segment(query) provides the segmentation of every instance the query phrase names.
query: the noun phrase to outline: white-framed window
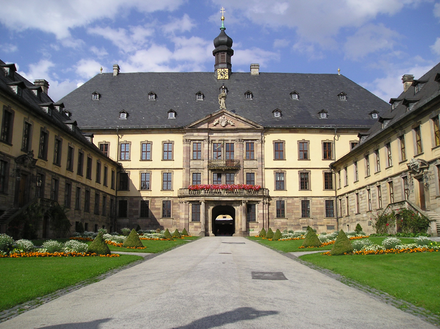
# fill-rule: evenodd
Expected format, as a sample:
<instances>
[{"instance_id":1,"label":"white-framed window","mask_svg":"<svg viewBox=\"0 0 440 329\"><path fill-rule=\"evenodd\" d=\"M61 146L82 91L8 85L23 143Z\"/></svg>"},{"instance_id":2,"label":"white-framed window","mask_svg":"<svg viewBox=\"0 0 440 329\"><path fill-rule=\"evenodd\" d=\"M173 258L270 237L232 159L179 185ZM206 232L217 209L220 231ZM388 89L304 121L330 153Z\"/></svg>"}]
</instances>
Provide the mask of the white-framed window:
<instances>
[{"instance_id":1,"label":"white-framed window","mask_svg":"<svg viewBox=\"0 0 440 329\"><path fill-rule=\"evenodd\" d=\"M176 112L174 110L170 110L168 113L168 119L175 119L176 117Z\"/></svg>"}]
</instances>

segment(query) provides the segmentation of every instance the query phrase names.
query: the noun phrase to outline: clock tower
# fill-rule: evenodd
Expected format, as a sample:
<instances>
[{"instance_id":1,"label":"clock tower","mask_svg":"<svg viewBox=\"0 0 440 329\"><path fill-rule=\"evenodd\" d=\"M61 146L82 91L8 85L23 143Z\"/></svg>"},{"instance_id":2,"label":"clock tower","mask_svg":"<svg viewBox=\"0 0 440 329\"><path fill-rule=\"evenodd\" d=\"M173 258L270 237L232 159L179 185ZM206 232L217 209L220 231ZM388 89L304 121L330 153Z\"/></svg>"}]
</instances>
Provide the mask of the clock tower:
<instances>
[{"instance_id":1,"label":"clock tower","mask_svg":"<svg viewBox=\"0 0 440 329\"><path fill-rule=\"evenodd\" d=\"M213 51L213 56L215 56L215 63L214 67L215 71L215 75L218 80L225 80L229 79L231 72L232 65L231 62L231 57L233 56L234 52L232 48L233 41L225 32L226 29L224 25L224 8L221 9L221 15L222 25L220 29L221 31L219 35L214 39L214 44L215 48Z\"/></svg>"}]
</instances>

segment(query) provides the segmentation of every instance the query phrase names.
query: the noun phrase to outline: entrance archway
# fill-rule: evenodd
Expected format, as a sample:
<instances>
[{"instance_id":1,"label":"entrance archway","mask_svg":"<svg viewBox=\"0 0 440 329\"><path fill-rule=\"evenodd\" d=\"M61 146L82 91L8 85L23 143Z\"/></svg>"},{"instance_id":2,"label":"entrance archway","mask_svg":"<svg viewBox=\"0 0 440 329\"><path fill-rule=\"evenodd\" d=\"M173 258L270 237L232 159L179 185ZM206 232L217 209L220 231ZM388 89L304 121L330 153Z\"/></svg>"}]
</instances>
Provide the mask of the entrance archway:
<instances>
[{"instance_id":1,"label":"entrance archway","mask_svg":"<svg viewBox=\"0 0 440 329\"><path fill-rule=\"evenodd\" d=\"M217 206L213 208L212 213L212 233L217 236L232 236L235 232L235 211L234 207L222 205L223 206Z\"/></svg>"}]
</instances>

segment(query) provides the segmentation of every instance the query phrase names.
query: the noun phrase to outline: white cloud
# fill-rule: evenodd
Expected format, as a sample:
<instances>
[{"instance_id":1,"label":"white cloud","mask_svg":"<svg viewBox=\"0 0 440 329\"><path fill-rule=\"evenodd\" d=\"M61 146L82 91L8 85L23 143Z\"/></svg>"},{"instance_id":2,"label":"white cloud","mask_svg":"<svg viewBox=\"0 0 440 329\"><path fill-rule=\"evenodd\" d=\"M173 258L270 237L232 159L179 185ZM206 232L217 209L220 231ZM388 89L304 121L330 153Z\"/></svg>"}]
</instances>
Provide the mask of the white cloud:
<instances>
[{"instance_id":1,"label":"white cloud","mask_svg":"<svg viewBox=\"0 0 440 329\"><path fill-rule=\"evenodd\" d=\"M234 54L233 63L239 65L249 65L252 63L256 63L260 64L260 67L265 67L269 61L279 61L280 57L278 53L268 51L258 48L252 48L250 49L241 49Z\"/></svg>"},{"instance_id":2,"label":"white cloud","mask_svg":"<svg viewBox=\"0 0 440 329\"><path fill-rule=\"evenodd\" d=\"M144 72L175 71L179 70L173 69L168 65L173 56L172 52L164 46L153 45L149 49L137 50L134 54L129 56L127 60L122 62L120 65L123 72Z\"/></svg>"},{"instance_id":3,"label":"white cloud","mask_svg":"<svg viewBox=\"0 0 440 329\"><path fill-rule=\"evenodd\" d=\"M100 73L100 69L102 66L101 64L94 60L81 59L76 65L76 74L83 78L87 79L91 78L99 73Z\"/></svg>"},{"instance_id":4,"label":"white cloud","mask_svg":"<svg viewBox=\"0 0 440 329\"><path fill-rule=\"evenodd\" d=\"M26 73L21 73L25 78L32 82L37 79L44 79L49 80L50 75L50 69L55 66L55 64L49 60L43 59L38 62L38 63L29 65L29 71Z\"/></svg>"},{"instance_id":5,"label":"white cloud","mask_svg":"<svg viewBox=\"0 0 440 329\"><path fill-rule=\"evenodd\" d=\"M398 33L382 25L383 24L377 25L369 24L358 29L354 35L347 37L347 40L344 46L345 57L354 60L359 60L371 53L386 49L391 50L396 42L394 40L400 37Z\"/></svg>"},{"instance_id":6,"label":"white cloud","mask_svg":"<svg viewBox=\"0 0 440 329\"><path fill-rule=\"evenodd\" d=\"M431 46L430 47L433 52L438 55L440 55L440 38L437 38L435 43Z\"/></svg>"},{"instance_id":7,"label":"white cloud","mask_svg":"<svg viewBox=\"0 0 440 329\"><path fill-rule=\"evenodd\" d=\"M288 46L290 42L289 40L283 39L275 39L273 45L274 48L284 48Z\"/></svg>"},{"instance_id":8,"label":"white cloud","mask_svg":"<svg viewBox=\"0 0 440 329\"><path fill-rule=\"evenodd\" d=\"M102 58L108 55L108 53L105 48L101 47L102 48L97 48L96 46L92 46L91 48L90 46L90 51L94 54L99 58Z\"/></svg>"},{"instance_id":9,"label":"white cloud","mask_svg":"<svg viewBox=\"0 0 440 329\"><path fill-rule=\"evenodd\" d=\"M440 3L436 3L434 6L434 16L440 19Z\"/></svg>"},{"instance_id":10,"label":"white cloud","mask_svg":"<svg viewBox=\"0 0 440 329\"><path fill-rule=\"evenodd\" d=\"M177 31L182 32L187 32L191 30L195 25L188 15L186 13L182 18L181 20L174 19L171 23L163 25L162 29L165 33L169 33L173 34Z\"/></svg>"},{"instance_id":11,"label":"white cloud","mask_svg":"<svg viewBox=\"0 0 440 329\"><path fill-rule=\"evenodd\" d=\"M134 8L142 12L152 12L160 10L164 10L171 11L177 9L185 0L96 0L92 1L88 0L41 0L37 1L31 0L23 0L19 1L9 1L2 3L2 14L0 17L0 21L10 29L20 31L27 29L38 29L45 32L55 34L58 40L70 37L70 30L77 27L85 26L97 20L108 18L112 19Z\"/></svg>"},{"instance_id":12,"label":"white cloud","mask_svg":"<svg viewBox=\"0 0 440 329\"><path fill-rule=\"evenodd\" d=\"M1 48L3 52L8 53L13 53L17 51L18 51L18 47L15 45L8 43L6 44L0 44L0 48Z\"/></svg>"},{"instance_id":13,"label":"white cloud","mask_svg":"<svg viewBox=\"0 0 440 329\"><path fill-rule=\"evenodd\" d=\"M60 81L55 80L55 81L50 82L49 95L54 101L58 101L69 93L73 91L78 86L78 82L68 80Z\"/></svg>"}]
</instances>

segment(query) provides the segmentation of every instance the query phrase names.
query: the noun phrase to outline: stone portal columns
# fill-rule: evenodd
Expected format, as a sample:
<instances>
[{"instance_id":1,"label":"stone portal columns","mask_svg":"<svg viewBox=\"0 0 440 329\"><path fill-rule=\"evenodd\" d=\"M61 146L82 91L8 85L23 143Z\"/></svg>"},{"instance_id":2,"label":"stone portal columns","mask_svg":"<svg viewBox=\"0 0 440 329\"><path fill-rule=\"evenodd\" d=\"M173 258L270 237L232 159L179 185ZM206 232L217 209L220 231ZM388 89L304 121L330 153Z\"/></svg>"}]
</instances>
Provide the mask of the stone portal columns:
<instances>
[{"instance_id":1,"label":"stone portal columns","mask_svg":"<svg viewBox=\"0 0 440 329\"><path fill-rule=\"evenodd\" d=\"M201 235L204 236L206 235L206 231L205 227L206 221L206 206L205 201L202 201L201 204L201 219L200 217L201 225Z\"/></svg>"}]
</instances>

